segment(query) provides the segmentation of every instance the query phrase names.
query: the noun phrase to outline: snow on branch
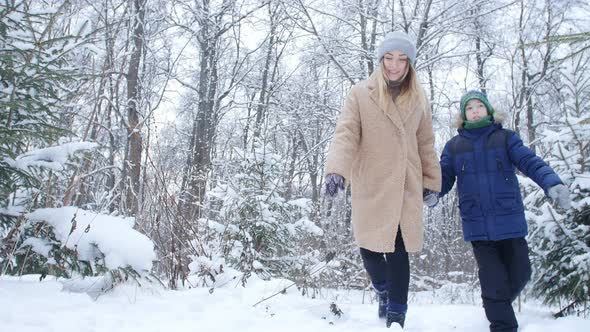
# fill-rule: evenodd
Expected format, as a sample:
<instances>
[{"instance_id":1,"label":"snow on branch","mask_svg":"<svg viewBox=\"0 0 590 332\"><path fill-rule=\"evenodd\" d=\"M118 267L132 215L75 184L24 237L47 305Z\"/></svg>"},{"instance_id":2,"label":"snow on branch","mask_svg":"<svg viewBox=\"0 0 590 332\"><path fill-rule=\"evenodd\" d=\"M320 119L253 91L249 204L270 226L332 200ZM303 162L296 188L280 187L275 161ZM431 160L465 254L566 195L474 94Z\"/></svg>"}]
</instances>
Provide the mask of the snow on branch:
<instances>
[{"instance_id":1,"label":"snow on branch","mask_svg":"<svg viewBox=\"0 0 590 332\"><path fill-rule=\"evenodd\" d=\"M97 143L87 142L72 142L52 147L30 151L16 157L16 159L12 159L7 157L3 160L11 167L25 171L27 171L32 167L39 167L48 168L57 171L63 170L66 163L71 156L80 151L84 151L93 149L99 146Z\"/></svg>"},{"instance_id":2,"label":"snow on branch","mask_svg":"<svg viewBox=\"0 0 590 332\"><path fill-rule=\"evenodd\" d=\"M30 223L46 222L53 227L56 238L64 246L77 251L80 260L93 262L103 254L106 268L113 270L130 266L138 273L149 272L156 257L153 243L148 237L133 229L134 221L132 217L124 218L98 214L74 207L39 209L27 215ZM95 252L97 247L100 253Z\"/></svg>"}]
</instances>

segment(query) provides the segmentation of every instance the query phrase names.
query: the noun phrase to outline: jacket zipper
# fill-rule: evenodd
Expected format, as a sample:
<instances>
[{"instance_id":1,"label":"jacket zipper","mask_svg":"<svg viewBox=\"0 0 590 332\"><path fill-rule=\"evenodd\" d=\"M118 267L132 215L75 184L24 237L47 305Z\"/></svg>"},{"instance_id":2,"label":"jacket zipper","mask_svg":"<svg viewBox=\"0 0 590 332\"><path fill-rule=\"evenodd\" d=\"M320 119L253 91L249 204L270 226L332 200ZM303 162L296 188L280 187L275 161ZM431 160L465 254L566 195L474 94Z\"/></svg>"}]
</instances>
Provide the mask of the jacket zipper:
<instances>
[{"instance_id":1,"label":"jacket zipper","mask_svg":"<svg viewBox=\"0 0 590 332\"><path fill-rule=\"evenodd\" d=\"M502 161L498 158L496 158L497 167L499 172L501 173L504 178L507 185L508 185L509 181L509 179L506 175L504 171L503 165Z\"/></svg>"},{"instance_id":2,"label":"jacket zipper","mask_svg":"<svg viewBox=\"0 0 590 332\"><path fill-rule=\"evenodd\" d=\"M490 204L490 212L494 210L494 197L492 196L491 183L490 179L488 179L487 184L488 195L489 201L488 199L488 204ZM489 135L482 138L482 152L484 156L484 167L487 168L488 162L488 157L487 152L485 148ZM489 220L491 216L484 212L484 218L486 225L487 232L487 236L488 240L491 240L491 226ZM486 173L486 169L483 169L484 173Z\"/></svg>"}]
</instances>

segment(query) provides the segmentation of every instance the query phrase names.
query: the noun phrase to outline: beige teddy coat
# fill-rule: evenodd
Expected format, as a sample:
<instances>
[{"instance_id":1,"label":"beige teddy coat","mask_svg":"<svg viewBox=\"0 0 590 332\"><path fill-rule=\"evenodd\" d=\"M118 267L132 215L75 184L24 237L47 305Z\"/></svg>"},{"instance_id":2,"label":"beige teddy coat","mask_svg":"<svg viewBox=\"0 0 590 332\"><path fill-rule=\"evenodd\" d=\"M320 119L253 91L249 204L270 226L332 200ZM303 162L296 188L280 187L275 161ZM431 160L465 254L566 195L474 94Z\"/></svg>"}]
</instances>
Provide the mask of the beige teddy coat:
<instances>
[{"instance_id":1,"label":"beige teddy coat","mask_svg":"<svg viewBox=\"0 0 590 332\"><path fill-rule=\"evenodd\" d=\"M327 156L325 174L334 173L341 175L351 183L352 197L352 221L355 240L360 247L377 252L393 252L398 227L400 227L406 250L410 252L420 251L423 244L423 201L422 194L424 188L439 192L441 187L441 173L438 157L434 150L434 138L430 107L427 102L422 108L410 105L398 104L390 100L386 111L379 107L377 85L377 71L371 77L353 86L344 103Z\"/></svg>"}]
</instances>

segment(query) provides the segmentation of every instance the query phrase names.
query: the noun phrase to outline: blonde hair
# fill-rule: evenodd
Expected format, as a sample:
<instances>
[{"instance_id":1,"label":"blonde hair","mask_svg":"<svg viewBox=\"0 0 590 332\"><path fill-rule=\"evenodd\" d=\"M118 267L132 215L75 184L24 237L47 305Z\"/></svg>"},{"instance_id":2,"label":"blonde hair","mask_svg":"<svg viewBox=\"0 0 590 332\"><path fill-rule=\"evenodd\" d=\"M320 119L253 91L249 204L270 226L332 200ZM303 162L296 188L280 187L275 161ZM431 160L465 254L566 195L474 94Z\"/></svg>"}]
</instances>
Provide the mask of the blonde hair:
<instances>
[{"instance_id":1,"label":"blonde hair","mask_svg":"<svg viewBox=\"0 0 590 332\"><path fill-rule=\"evenodd\" d=\"M400 93L397 104L401 104L414 105L420 108L426 107L427 101L425 94L418 80L417 74L410 62L409 61L406 73L402 80L400 88ZM387 110L388 103L392 100L390 94L388 85L389 79L386 73L383 69L384 68L383 59L381 59L377 69L378 73L377 84L379 104L383 110Z\"/></svg>"}]
</instances>

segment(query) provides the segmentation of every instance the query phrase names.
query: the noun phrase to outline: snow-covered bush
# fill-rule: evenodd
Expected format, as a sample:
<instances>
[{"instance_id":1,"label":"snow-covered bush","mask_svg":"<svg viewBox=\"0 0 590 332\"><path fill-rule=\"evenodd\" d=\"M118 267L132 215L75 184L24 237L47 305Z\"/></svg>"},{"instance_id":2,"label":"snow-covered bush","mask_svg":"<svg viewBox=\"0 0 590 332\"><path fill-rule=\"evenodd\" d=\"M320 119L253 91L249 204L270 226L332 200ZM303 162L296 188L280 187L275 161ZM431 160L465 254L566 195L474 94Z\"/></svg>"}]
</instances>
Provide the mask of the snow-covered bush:
<instances>
[{"instance_id":1,"label":"snow-covered bush","mask_svg":"<svg viewBox=\"0 0 590 332\"><path fill-rule=\"evenodd\" d=\"M147 237L133 229L134 218L124 218L98 214L75 207L47 208L37 208L41 206L59 204L55 197L61 197L61 193L51 192L45 187L20 190L12 194L6 209L0 210L0 234L2 239L0 243L0 273L18 275L30 273L68 277L75 275L94 276L110 274L114 283L131 277L135 279L149 275L152 263L155 258L154 245ZM4 157L5 162L13 168L25 172L42 183L46 183L51 179L57 182L69 178L74 169L72 161L76 159L80 151L86 151L96 148L98 144L85 142L72 142L52 147L30 151L14 158Z\"/></svg>"},{"instance_id":2,"label":"snow-covered bush","mask_svg":"<svg viewBox=\"0 0 590 332\"><path fill-rule=\"evenodd\" d=\"M18 224L4 240L0 265L3 273L14 274L36 274L62 276L68 278L75 275L88 276L97 276L109 273L115 282L149 276L155 256L154 246L150 239L133 229L134 219L97 214L74 207L39 209L27 214L17 216Z\"/></svg>"},{"instance_id":3,"label":"snow-covered bush","mask_svg":"<svg viewBox=\"0 0 590 332\"><path fill-rule=\"evenodd\" d=\"M311 207L308 199L285 200L282 196L285 190L281 179L283 163L280 156L274 153L269 145L263 145L250 152L234 149L233 159L226 163L228 181L219 182L217 186L208 193L209 218L199 220L199 229L203 230L203 236L201 243L208 243L207 254L212 257L225 257L224 262L243 273L241 282L245 282L253 272L264 278L286 276L306 259L298 253L306 250L305 239L321 236L322 232L309 218ZM200 272L206 278L212 279L215 273L207 269Z\"/></svg>"},{"instance_id":4,"label":"snow-covered bush","mask_svg":"<svg viewBox=\"0 0 590 332\"><path fill-rule=\"evenodd\" d=\"M73 49L85 43L86 25L73 28L70 33L59 36L45 32L52 29L60 13L53 8L33 8L36 4L26 1L3 1L0 11L0 88L0 129L0 204L6 203L16 186L31 188L41 184L22 167L17 167L9 160L15 160L16 156L39 147L55 144L56 140L68 130L65 118L69 108L65 105L76 91L75 85L79 85L79 74L75 68L67 63L67 58Z\"/></svg>"},{"instance_id":5,"label":"snow-covered bush","mask_svg":"<svg viewBox=\"0 0 590 332\"><path fill-rule=\"evenodd\" d=\"M590 227L590 117L587 112L590 90L587 81L586 65L590 58L586 57L573 57L570 73L563 76L564 86L561 92L563 112L553 128L544 132L542 142L550 147L548 162L554 168L561 178L569 187L572 200L572 207L569 211L557 210L545 200L543 191L539 189L528 189L530 193L526 199L526 204L530 207L528 217L531 227L529 238L533 253L534 272L533 279L533 292L547 303L559 305L560 311L555 316L560 316L574 313L588 315L590 310Z\"/></svg>"}]
</instances>

